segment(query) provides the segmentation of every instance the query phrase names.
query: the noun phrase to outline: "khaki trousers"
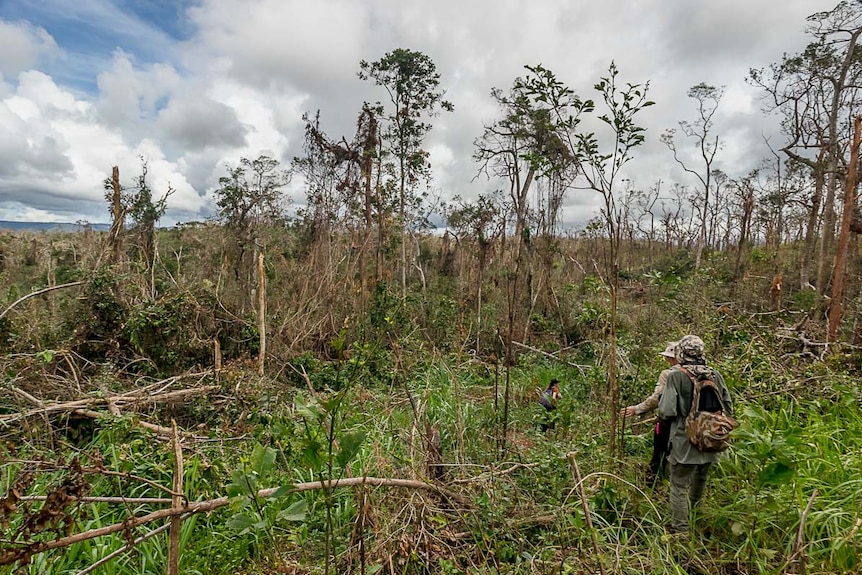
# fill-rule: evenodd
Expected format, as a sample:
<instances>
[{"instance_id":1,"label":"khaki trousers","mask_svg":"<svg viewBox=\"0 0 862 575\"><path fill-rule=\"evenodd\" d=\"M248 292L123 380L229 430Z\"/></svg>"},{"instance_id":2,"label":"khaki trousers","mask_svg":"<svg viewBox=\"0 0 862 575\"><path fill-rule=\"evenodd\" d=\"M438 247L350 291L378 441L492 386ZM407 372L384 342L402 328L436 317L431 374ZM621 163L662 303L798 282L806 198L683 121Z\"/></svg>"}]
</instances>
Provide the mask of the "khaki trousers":
<instances>
[{"instance_id":1,"label":"khaki trousers","mask_svg":"<svg viewBox=\"0 0 862 575\"><path fill-rule=\"evenodd\" d=\"M674 531L688 531L690 507L696 506L703 496L709 471L713 464L712 462L694 465L690 464L681 464L670 461L670 491L669 498L672 516L671 527Z\"/></svg>"}]
</instances>

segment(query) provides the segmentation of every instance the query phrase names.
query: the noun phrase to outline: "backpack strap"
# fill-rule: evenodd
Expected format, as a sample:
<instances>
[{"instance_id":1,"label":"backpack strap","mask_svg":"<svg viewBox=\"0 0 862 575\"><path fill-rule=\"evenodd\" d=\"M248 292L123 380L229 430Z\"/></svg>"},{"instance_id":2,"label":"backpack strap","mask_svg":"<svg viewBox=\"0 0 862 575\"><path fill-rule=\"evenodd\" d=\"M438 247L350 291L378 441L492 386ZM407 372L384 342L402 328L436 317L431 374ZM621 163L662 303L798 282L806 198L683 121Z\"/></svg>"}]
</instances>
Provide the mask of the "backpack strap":
<instances>
[{"instance_id":1,"label":"backpack strap","mask_svg":"<svg viewBox=\"0 0 862 575\"><path fill-rule=\"evenodd\" d=\"M688 376L692 383L693 389L691 402L686 419L691 419L696 411L699 404L700 394L700 384L696 377L689 371L680 365L680 370Z\"/></svg>"},{"instance_id":2,"label":"backpack strap","mask_svg":"<svg viewBox=\"0 0 862 575\"><path fill-rule=\"evenodd\" d=\"M680 370L687 375L692 382L693 385L692 400L687 419L693 417L693 414L697 412L699 408L700 394L702 386L702 382L688 370L681 366L680 365ZM715 395L721 408L723 414L726 410L723 400L721 396L721 391L716 384L715 386ZM714 379L710 378L713 381L714 383Z\"/></svg>"}]
</instances>

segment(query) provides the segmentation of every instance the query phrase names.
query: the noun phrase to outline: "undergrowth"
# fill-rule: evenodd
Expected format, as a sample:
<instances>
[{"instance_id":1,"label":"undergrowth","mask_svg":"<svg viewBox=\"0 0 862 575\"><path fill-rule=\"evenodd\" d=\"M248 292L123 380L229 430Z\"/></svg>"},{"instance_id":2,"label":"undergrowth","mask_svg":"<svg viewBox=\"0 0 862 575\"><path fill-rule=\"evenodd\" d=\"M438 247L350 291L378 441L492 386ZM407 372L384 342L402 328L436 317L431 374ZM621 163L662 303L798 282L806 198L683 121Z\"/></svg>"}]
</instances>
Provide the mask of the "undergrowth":
<instances>
[{"instance_id":1,"label":"undergrowth","mask_svg":"<svg viewBox=\"0 0 862 575\"><path fill-rule=\"evenodd\" d=\"M821 297L790 289L777 309L764 308L754 294L768 290L769 265L739 279L728 298L727 263L716 255L697 271L684 250L623 274L616 353L622 405L635 404L651 392L662 365L658 350L688 332L704 338L710 363L724 374L741 424L731 449L714 471L688 538L668 534L667 481L645 482L653 419L637 420L616 431L618 450L610 454L607 341L610 304L607 280L571 266L554 267L553 309L536 307L527 319L532 334L507 367L500 343L505 301L485 291L480 299L469 284L451 287L428 269L429 281L403 299L381 282L349 301L354 284L312 274L286 252L271 274L270 346L263 376L255 359L261 338L245 287L236 277L205 274L223 265L218 243L189 230L169 236L163 260L174 262L149 293L127 271L97 267L67 276L89 282L73 297L32 299L1 320L0 473L0 572L53 575L82 573L113 552L130 547L91 572L106 574L164 574L168 544L165 518L130 529L123 522L170 506L175 453L164 427L173 420L182 431L183 495L187 504L223 500L218 507L182 519L180 572L206 574L513 574L852 573L862 571L857 552L862 545L862 390L859 383L859 350L851 345L823 345ZM1 294L6 307L45 281L40 272L26 268ZM539 394L553 377L561 381L562 398L550 416L538 404ZM119 524L117 532L47 550L66 536ZM141 401L118 410L118 398L142 392ZM488 287L506 286L507 276L489 272ZM213 365L216 352L225 354L218 374ZM201 251L181 256L183 244ZM179 400L171 391L191 391ZM75 403L65 411L45 409Z\"/></svg>"},{"instance_id":2,"label":"undergrowth","mask_svg":"<svg viewBox=\"0 0 862 575\"><path fill-rule=\"evenodd\" d=\"M183 523L182 573L324 573L327 554L332 562L331 572L360 572L360 560L366 573L575 573L603 568L614 573L778 573L804 561L808 573L856 572L862 495L862 416L858 383L819 365L802 390L774 369L755 381L745 371L748 355L718 361L728 378L742 425L732 449L711 477L708 496L696 513L695 529L687 540L667 535L667 483L645 486L642 473L649 449L649 425L637 423L625 433L625 452L609 458L600 398L603 382L597 370L587 372L532 356L511 372L511 420L505 444L501 443L502 368L437 359L411 375L405 385L369 388L350 380L338 391L279 390L277 381L247 378L235 401L244 407L239 414L222 404L197 407L210 425L186 446L184 494L191 501L231 495L232 504L212 513L192 516ZM139 427L132 416L100 419L88 440L59 438L51 449L6 429L0 488L4 494L18 484L22 494L54 493L62 482L74 480L89 496L164 497L172 476L170 446ZM469 511L427 493L398 488L322 489L257 498L256 490L345 477L427 478L426 426L439 429L444 471L438 482L474 502ZM20 540L34 541L108 525L156 509L151 505L75 504L64 508L53 530L24 532L22 526L42 505L29 500L4 509L4 551ZM35 555L21 573L75 573L147 531L142 528ZM163 573L167 536L161 535L139 544L97 572L105 573ZM565 382L554 430L541 434L537 393L552 375ZM27 424L57 436L58 430L34 419ZM578 463L585 502L581 498L572 462ZM631 393L638 394L651 385L645 377ZM770 392L768 408L761 399Z\"/></svg>"}]
</instances>

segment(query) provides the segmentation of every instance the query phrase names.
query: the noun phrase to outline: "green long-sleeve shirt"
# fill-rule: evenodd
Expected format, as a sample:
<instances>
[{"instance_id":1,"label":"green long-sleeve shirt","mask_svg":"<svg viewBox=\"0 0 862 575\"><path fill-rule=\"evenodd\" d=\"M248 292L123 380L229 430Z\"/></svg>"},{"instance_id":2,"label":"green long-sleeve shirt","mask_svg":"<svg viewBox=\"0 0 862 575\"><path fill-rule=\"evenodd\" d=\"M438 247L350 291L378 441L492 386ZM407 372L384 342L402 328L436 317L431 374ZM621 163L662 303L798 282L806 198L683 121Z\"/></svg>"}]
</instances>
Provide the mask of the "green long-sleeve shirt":
<instances>
[{"instance_id":1,"label":"green long-sleeve shirt","mask_svg":"<svg viewBox=\"0 0 862 575\"><path fill-rule=\"evenodd\" d=\"M671 463L692 464L699 464L718 461L722 453L704 452L696 448L687 438L685 430L685 420L692 402L693 385L688 376L680 370L674 370L668 375L665 387L658 405L659 418L671 421L670 440L670 454L669 459ZM720 391L727 416L733 414L732 400L722 375L713 369L712 379Z\"/></svg>"}]
</instances>

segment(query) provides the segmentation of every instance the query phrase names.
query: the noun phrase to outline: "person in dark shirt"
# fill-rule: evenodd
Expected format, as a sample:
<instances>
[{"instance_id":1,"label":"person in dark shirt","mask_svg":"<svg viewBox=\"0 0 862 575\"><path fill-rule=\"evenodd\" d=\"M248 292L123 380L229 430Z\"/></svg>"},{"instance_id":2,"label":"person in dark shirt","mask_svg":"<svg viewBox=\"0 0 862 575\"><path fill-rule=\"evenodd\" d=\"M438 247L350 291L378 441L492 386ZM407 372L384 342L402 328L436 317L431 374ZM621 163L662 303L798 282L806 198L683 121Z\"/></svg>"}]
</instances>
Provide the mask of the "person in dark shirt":
<instances>
[{"instance_id":1,"label":"person in dark shirt","mask_svg":"<svg viewBox=\"0 0 862 575\"><path fill-rule=\"evenodd\" d=\"M541 393L539 403L545 408L545 418L541 425L542 432L546 432L550 429L555 429L555 420L551 414L557 407L557 403L561 395L559 389L559 380L555 379L551 379L547 388Z\"/></svg>"}]
</instances>

